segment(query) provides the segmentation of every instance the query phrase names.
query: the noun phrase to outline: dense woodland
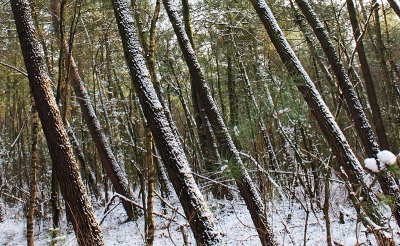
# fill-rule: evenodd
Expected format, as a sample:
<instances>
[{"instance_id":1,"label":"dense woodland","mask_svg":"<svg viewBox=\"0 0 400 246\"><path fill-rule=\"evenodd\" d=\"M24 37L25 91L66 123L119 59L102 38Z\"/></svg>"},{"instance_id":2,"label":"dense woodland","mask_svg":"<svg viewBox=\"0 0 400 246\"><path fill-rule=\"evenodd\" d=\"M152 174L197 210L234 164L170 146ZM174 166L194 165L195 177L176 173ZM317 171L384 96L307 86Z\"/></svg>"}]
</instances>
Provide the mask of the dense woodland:
<instances>
[{"instance_id":1,"label":"dense woodland","mask_svg":"<svg viewBox=\"0 0 400 246\"><path fill-rule=\"evenodd\" d=\"M26 244L34 246L38 221L46 220L55 244L62 218L66 218L74 232L79 245L104 245L98 219L93 214L93 204L106 211L114 204L123 204L124 221L144 221L144 240L137 245L153 245L156 228L154 216L167 216L155 212L154 205L158 200L168 211L170 199L179 199L182 214L197 245L220 245L223 236L215 225L207 200L238 200L246 205L261 245L281 245L270 223L271 201L284 202L289 198L302 206L307 213L322 211L327 245L340 245L331 238L331 186L339 186L346 191L344 198L356 210L357 224L364 227L378 246L399 244L400 208L399 170L400 132L400 5L398 0L384 1L369 0L313 1L299 0L279 1L190 1L152 0L72 1L0 0L0 227L10 207L23 206L22 216L26 223Z\"/></svg>"}]
</instances>

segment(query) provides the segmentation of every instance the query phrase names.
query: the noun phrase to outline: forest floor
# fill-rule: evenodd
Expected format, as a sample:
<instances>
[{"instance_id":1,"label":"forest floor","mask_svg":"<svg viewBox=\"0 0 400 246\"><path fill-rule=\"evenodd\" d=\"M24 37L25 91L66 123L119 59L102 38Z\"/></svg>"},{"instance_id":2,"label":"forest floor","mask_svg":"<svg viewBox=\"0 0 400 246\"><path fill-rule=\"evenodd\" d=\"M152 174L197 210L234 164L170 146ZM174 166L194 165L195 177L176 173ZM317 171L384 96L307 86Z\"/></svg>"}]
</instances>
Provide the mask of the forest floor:
<instances>
[{"instance_id":1,"label":"forest floor","mask_svg":"<svg viewBox=\"0 0 400 246\"><path fill-rule=\"evenodd\" d=\"M323 211L314 204L312 210L309 202L298 199L289 198L285 199L273 199L267 204L269 219L279 245L326 245L326 229ZM249 214L243 201L237 198L231 201L210 199L206 199L213 214L215 223L222 236L222 245L256 245L260 244ZM125 216L122 205L115 198L116 203L110 206L111 210L105 217L105 206L94 202L95 211L98 221L104 219L101 225L105 245L144 245L144 221L142 216L138 221L124 223ZM365 228L357 222L357 215L346 198L346 193L343 188L338 186L331 191L330 210L332 241L345 245L347 239L358 236L359 242L368 245L376 245L372 235L365 232ZM165 209L167 217L174 218L175 222L155 215L156 229L154 244L163 246L174 245L184 245L184 238L182 230L187 234L188 245L195 245L195 241L186 221L170 208L164 209L156 196L155 201L155 212L162 213ZM26 245L25 233L26 229L22 205L17 205L10 207L4 205L4 221L0 223L0 245ZM51 212L45 218L36 220L35 227L35 245L49 245L51 241ZM59 237L54 240L55 245L77 245L72 228L66 226L65 215L61 221L61 227L59 233ZM400 245L399 228L392 223L393 234L397 241L396 245ZM182 212L177 198L171 198L168 202ZM340 223L339 215L341 210L344 215L344 223Z\"/></svg>"}]
</instances>

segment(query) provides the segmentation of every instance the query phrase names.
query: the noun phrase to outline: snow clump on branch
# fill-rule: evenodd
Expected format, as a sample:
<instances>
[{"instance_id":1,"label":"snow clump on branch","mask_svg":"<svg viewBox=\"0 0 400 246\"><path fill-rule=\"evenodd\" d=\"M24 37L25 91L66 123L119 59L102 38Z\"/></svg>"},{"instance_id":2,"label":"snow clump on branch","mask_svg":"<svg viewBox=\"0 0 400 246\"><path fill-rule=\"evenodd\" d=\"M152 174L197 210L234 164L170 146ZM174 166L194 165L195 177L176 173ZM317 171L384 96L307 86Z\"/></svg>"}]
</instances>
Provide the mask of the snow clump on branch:
<instances>
[{"instance_id":1,"label":"snow clump on branch","mask_svg":"<svg viewBox=\"0 0 400 246\"><path fill-rule=\"evenodd\" d=\"M396 163L396 156L391 152L387 150L381 150L377 155L379 161L389 165Z\"/></svg>"},{"instance_id":2,"label":"snow clump on branch","mask_svg":"<svg viewBox=\"0 0 400 246\"><path fill-rule=\"evenodd\" d=\"M365 167L372 171L373 172L378 172L380 171L376 160L373 158L368 158L364 160Z\"/></svg>"},{"instance_id":3,"label":"snow clump on branch","mask_svg":"<svg viewBox=\"0 0 400 246\"><path fill-rule=\"evenodd\" d=\"M365 167L373 172L377 172L376 173L386 168L386 165L392 165L396 163L397 159L397 157L391 152L387 150L381 150L377 155L377 159L373 158L366 158L364 161ZM378 166L378 162L379 160L379 164Z\"/></svg>"}]
</instances>

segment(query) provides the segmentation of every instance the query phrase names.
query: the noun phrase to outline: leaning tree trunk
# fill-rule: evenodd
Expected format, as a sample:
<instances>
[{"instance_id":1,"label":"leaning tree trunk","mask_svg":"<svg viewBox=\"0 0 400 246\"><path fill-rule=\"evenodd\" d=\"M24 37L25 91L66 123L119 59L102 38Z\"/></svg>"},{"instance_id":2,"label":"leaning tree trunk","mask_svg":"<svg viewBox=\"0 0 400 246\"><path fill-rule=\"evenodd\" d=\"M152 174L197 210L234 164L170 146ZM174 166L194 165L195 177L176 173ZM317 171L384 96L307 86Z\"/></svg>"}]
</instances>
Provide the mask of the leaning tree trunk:
<instances>
[{"instance_id":1,"label":"leaning tree trunk","mask_svg":"<svg viewBox=\"0 0 400 246\"><path fill-rule=\"evenodd\" d=\"M322 46L331 66L334 71L339 82L339 86L341 89L348 106L351 116L355 124L356 130L368 156L376 158L376 154L380 151L374 139L374 134L371 128L349 78L331 41L328 34L323 27L323 26L307 1L303 0L296 0L297 3L314 31ZM395 179L392 176L387 170L383 170L377 177L383 191L385 195L393 196L396 205L392 209L398 224L400 225L400 212L399 208L400 202L400 191ZM371 108L374 100L376 105L374 107L376 120L380 122L376 127L377 131L384 131L383 122L378 105L373 85L371 83L368 94L374 99L370 102ZM380 137L382 146L381 147L385 149L388 148L386 136L384 133ZM364 66L368 66L368 64L364 64ZM379 127L380 124L382 128Z\"/></svg>"},{"instance_id":2,"label":"leaning tree trunk","mask_svg":"<svg viewBox=\"0 0 400 246\"><path fill-rule=\"evenodd\" d=\"M400 3L396 0L388 0L389 3L391 7L400 19Z\"/></svg>"},{"instance_id":3,"label":"leaning tree trunk","mask_svg":"<svg viewBox=\"0 0 400 246\"><path fill-rule=\"evenodd\" d=\"M216 245L220 243L220 238L214 224L209 210L196 184L192 174L185 154L168 121L163 108L158 98L150 78L149 72L146 67L146 63L139 47L137 34L133 25L133 21L127 4L125 0L113 0L112 2L124 50L125 56L136 91L147 122L153 134L154 140L160 155L167 169L171 181L179 198L197 242L199 245Z\"/></svg>"},{"instance_id":4,"label":"leaning tree trunk","mask_svg":"<svg viewBox=\"0 0 400 246\"><path fill-rule=\"evenodd\" d=\"M345 137L336 123L332 115L319 94L313 83L297 58L279 27L271 11L267 5L263 0L250 0L253 5L279 55L296 84L299 90L303 95L321 130L331 147L345 173L343 174L345 179L349 184L350 191L356 190L356 187L361 187L361 195L367 200L360 204L357 197L353 196L351 198L354 206L361 217L363 224L372 230L379 241L383 236L381 231L375 229L370 220L379 225L385 224L379 209L378 209L375 195L370 191L364 182L365 173L356 157L352 151Z\"/></svg>"},{"instance_id":5,"label":"leaning tree trunk","mask_svg":"<svg viewBox=\"0 0 400 246\"><path fill-rule=\"evenodd\" d=\"M78 69L72 57L70 57L70 80L76 96L81 108L82 114L87 124L87 126L94 142L102 164L116 191L120 194L133 199L133 194L130 189L126 177L126 175L119 165L108 143L108 141L101 129L100 123L96 116L95 112L90 101L90 98L80 77ZM121 201L127 214L129 220L135 220L137 216L137 209L128 202L126 201Z\"/></svg>"},{"instance_id":6,"label":"leaning tree trunk","mask_svg":"<svg viewBox=\"0 0 400 246\"><path fill-rule=\"evenodd\" d=\"M185 31L181 20L179 19L177 10L169 0L163 0L164 6L167 11L171 23L173 27L180 46L191 76L199 99L212 126L213 130L218 142L221 146L221 153L222 157L228 160L228 163L232 163L232 167L236 172L234 177L241 194L245 201L259 235L262 245L276 245L272 230L264 213L264 208L259 193L253 183L245 168L224 122L216 104L213 99L208 85L206 82L204 75L188 37Z\"/></svg>"},{"instance_id":7,"label":"leaning tree trunk","mask_svg":"<svg viewBox=\"0 0 400 246\"><path fill-rule=\"evenodd\" d=\"M380 147L383 149L388 150L390 149L385 130L384 123L375 90L371 72L367 59L364 46L364 43L362 39L360 27L358 23L356 10L354 4L353 0L347 0L347 6L351 24L353 31L354 39L356 43L356 49L359 59L363 75L368 98L369 103L371 108L373 118L373 123L375 127ZM365 131L369 131L373 135L372 129L367 129L367 127L364 127ZM363 128L357 125L357 130L358 128L362 129ZM364 115L365 121L366 121L365 113ZM350 104L348 107L351 108ZM362 109L360 107L360 112ZM360 122L361 125L363 122Z\"/></svg>"},{"instance_id":8,"label":"leaning tree trunk","mask_svg":"<svg viewBox=\"0 0 400 246\"><path fill-rule=\"evenodd\" d=\"M66 203L73 215L72 222L79 245L104 245L100 228L97 222L88 198L78 172L77 164L74 158L72 150L57 107L51 88L51 82L46 70L43 60L41 48L34 34L35 30L32 23L32 18L29 12L29 5L27 1L23 0L12 0L11 4L26 68L28 73L29 83L36 105L40 105L38 112L42 125L51 157L61 189L62 194Z\"/></svg>"},{"instance_id":9,"label":"leaning tree trunk","mask_svg":"<svg viewBox=\"0 0 400 246\"><path fill-rule=\"evenodd\" d=\"M204 112L204 108L198 98L194 83L192 76L190 78L191 87L190 85L191 92L194 115L195 120L198 134L198 138L200 143L200 147L203 157L205 164L205 168L207 172L211 173L210 177L214 179L220 178L216 171L220 165L221 162L220 157L212 128L208 119ZM182 0L182 11L185 30L194 51L196 50L196 48L192 30L190 13L188 0ZM212 184L212 193L215 198L222 198L224 195L229 196L229 192L225 189L222 191L219 190L217 184Z\"/></svg>"},{"instance_id":10,"label":"leaning tree trunk","mask_svg":"<svg viewBox=\"0 0 400 246\"><path fill-rule=\"evenodd\" d=\"M122 195L129 198L133 198L133 195L129 187L125 174L119 165L110 147L107 139L101 128L99 120L98 120L92 105L91 100L86 90L84 83L81 78L77 66L71 54L67 59L69 59L69 72L68 77L76 96L81 109L82 114L94 142L102 164L116 191ZM122 203L127 214L129 220L134 220L137 216L136 208L132 206L132 204L123 200ZM65 39L60 39L60 49L65 51L65 52L69 50ZM50 6L55 6L55 9L52 8L53 14L57 15L56 8L57 4L53 4ZM59 24L55 21L53 24L55 29Z\"/></svg>"}]
</instances>

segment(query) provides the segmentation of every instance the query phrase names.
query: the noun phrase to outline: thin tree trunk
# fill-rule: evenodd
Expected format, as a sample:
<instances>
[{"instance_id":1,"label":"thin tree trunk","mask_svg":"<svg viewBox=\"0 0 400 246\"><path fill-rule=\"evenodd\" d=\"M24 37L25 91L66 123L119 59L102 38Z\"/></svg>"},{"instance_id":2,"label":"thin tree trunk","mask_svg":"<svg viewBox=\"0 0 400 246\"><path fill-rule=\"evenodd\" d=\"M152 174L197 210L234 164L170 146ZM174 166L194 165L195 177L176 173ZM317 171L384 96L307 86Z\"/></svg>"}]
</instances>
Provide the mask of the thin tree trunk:
<instances>
[{"instance_id":1,"label":"thin tree trunk","mask_svg":"<svg viewBox=\"0 0 400 246\"><path fill-rule=\"evenodd\" d=\"M149 246L153 245L155 234L154 236L155 231L155 227L153 214L154 210L154 190L155 172L155 168L153 154L153 137L150 130L146 125L146 147L147 155L146 153L147 173L147 210L146 219L147 223L146 234L146 245Z\"/></svg>"},{"instance_id":2,"label":"thin tree trunk","mask_svg":"<svg viewBox=\"0 0 400 246\"><path fill-rule=\"evenodd\" d=\"M343 134L337 125L332 115L319 94L311 80L294 53L279 27L271 11L267 5L263 0L250 0L253 5L279 55L291 75L299 90L303 95L324 135L345 172L344 176L345 180L349 180L349 189L352 191L356 190L355 187L361 187L363 197L367 200L360 204L356 197L351 197L354 206L361 217L363 223L366 227L370 227L373 232L377 234L378 239L383 237L382 232L378 231L371 225L370 220L377 224L384 224L381 213L377 207L376 198L374 194L369 191L364 182L365 173L356 157L352 151Z\"/></svg>"},{"instance_id":3,"label":"thin tree trunk","mask_svg":"<svg viewBox=\"0 0 400 246\"><path fill-rule=\"evenodd\" d=\"M70 83L71 83L78 101L80 105L82 113L94 142L101 161L106 172L116 191L125 197L132 198L134 197L128 183L125 172L120 167L108 143L107 137L104 134L101 129L100 123L96 116L95 112L90 101L90 98L80 77L78 69L72 57L70 59ZM121 201L128 216L127 220L136 220L138 213L136 207L132 206L132 204L126 201Z\"/></svg>"},{"instance_id":4,"label":"thin tree trunk","mask_svg":"<svg viewBox=\"0 0 400 246\"><path fill-rule=\"evenodd\" d=\"M198 244L205 245L216 245L220 243L220 237L217 232L208 208L197 186L189 168L188 162L179 141L174 134L152 84L148 70L146 68L145 60L140 51L139 47L137 34L133 25L133 20L129 13L129 9L127 3L123 0L113 0L112 2L116 19L121 37L124 50L125 56L133 83L148 124L152 132L158 150L168 171L169 177L179 198L192 230Z\"/></svg>"},{"instance_id":5,"label":"thin tree trunk","mask_svg":"<svg viewBox=\"0 0 400 246\"><path fill-rule=\"evenodd\" d=\"M32 23L32 18L29 12L29 3L23 0L12 0L11 4L26 68L28 73L29 83L36 105L40 105L38 112L46 139L49 150L65 202L70 209L73 215L72 222L79 245L104 245L100 228L97 222L88 198L78 173L77 167L67 135L62 122L60 113L57 107L50 85L51 81L47 74L41 53L40 46L34 34L35 30Z\"/></svg>"},{"instance_id":6,"label":"thin tree trunk","mask_svg":"<svg viewBox=\"0 0 400 246\"><path fill-rule=\"evenodd\" d=\"M212 128L206 115L205 114L203 106L199 100L197 94L194 83L193 77L191 75L190 79L191 85L191 92L194 115L195 120L201 149L206 171L212 174L210 178L216 179L220 177L213 174L216 170L221 162L220 157L215 140ZM194 51L196 50L196 48L191 25L189 6L188 0L182 0L183 20L185 26L185 30ZM227 191L220 193L217 184L212 184L212 192L215 198L221 198L225 195L229 196Z\"/></svg>"},{"instance_id":7,"label":"thin tree trunk","mask_svg":"<svg viewBox=\"0 0 400 246\"><path fill-rule=\"evenodd\" d=\"M38 158L37 153L38 134L39 128L39 123L38 114L33 97L31 97L32 111L32 128L31 149L30 172L30 189L29 200L27 220L27 246L34 246L34 215L36 196L36 171Z\"/></svg>"},{"instance_id":8,"label":"thin tree trunk","mask_svg":"<svg viewBox=\"0 0 400 246\"><path fill-rule=\"evenodd\" d=\"M361 28L358 22L357 15L353 0L347 0L347 7L353 31L354 39L356 43L356 48L358 55L364 79L365 84L370 106L372 111L373 119L373 123L375 127L380 147L383 149L390 150L389 144L387 140L385 126L384 128L384 123L378 103L378 101L374 87L374 83L370 69L365 52L364 43L362 39ZM356 127L362 129L362 124ZM370 131L373 135L372 129L368 131ZM371 150L366 153L370 154ZM369 147L370 149L372 144L371 143ZM365 120L366 118L364 114ZM362 108L359 109L362 110Z\"/></svg>"},{"instance_id":9,"label":"thin tree trunk","mask_svg":"<svg viewBox=\"0 0 400 246\"><path fill-rule=\"evenodd\" d=\"M277 170L279 166L279 164L274 150L270 139L268 135L267 129L263 119L261 110L259 107L253 92L249 78L240 54L238 48L237 48L235 39L232 33L231 34L233 45L238 61L242 75L244 82L245 80L247 94L253 104L253 106L255 109L257 113L256 118L258 118L258 123L262 137L263 137L263 141L269 157L270 165L273 170Z\"/></svg>"},{"instance_id":10,"label":"thin tree trunk","mask_svg":"<svg viewBox=\"0 0 400 246\"><path fill-rule=\"evenodd\" d=\"M213 128L214 133L221 148L221 156L231 163L231 167L236 173L234 177L241 194L245 201L259 235L262 245L275 245L274 236L264 213L264 209L260 195L243 165L242 161L223 120L211 94L208 84L206 83L204 75L188 37L185 31L182 23L178 16L178 12L169 0L163 0L164 6L168 14L171 23L173 27L180 46L191 76L197 93L198 98L204 108L206 114Z\"/></svg>"},{"instance_id":11,"label":"thin tree trunk","mask_svg":"<svg viewBox=\"0 0 400 246\"><path fill-rule=\"evenodd\" d=\"M100 191L101 189L96 181L95 173L92 168L86 161L85 156L82 149L79 145L78 140L73 130L68 121L67 122L67 133L73 147L76 156L80 164L81 175L85 178L89 185L89 186L93 193L96 198L98 199L102 198Z\"/></svg>"},{"instance_id":12,"label":"thin tree trunk","mask_svg":"<svg viewBox=\"0 0 400 246\"><path fill-rule=\"evenodd\" d=\"M69 59L68 79L72 86L80 106L82 114L84 118L100 158L102 164L116 191L122 195L129 198L133 198L133 194L129 187L125 172L121 169L109 145L107 137L104 134L101 128L99 120L98 120L92 105L91 100L86 90L84 83L81 78L75 62L71 55L65 59ZM126 212L128 217L127 220L135 220L137 217L137 211L135 207L133 207L131 203L123 200L122 203ZM66 40L61 38L60 43L61 49L68 50ZM54 28L60 25L56 22L53 22ZM57 14L57 9L52 9L53 14ZM57 6L57 4L53 4L50 6Z\"/></svg>"}]
</instances>

